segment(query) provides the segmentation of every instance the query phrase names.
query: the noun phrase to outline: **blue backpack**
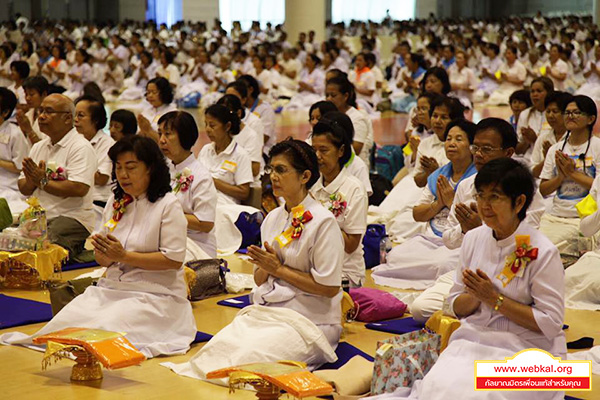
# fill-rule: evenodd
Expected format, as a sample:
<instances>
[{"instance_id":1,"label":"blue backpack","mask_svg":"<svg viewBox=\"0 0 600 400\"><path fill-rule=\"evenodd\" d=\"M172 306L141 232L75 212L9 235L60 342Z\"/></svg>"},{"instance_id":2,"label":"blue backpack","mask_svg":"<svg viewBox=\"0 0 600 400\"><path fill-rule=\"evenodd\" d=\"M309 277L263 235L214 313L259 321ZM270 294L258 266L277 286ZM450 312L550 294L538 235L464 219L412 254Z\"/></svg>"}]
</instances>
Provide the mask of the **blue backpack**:
<instances>
[{"instance_id":1,"label":"blue backpack","mask_svg":"<svg viewBox=\"0 0 600 400\"><path fill-rule=\"evenodd\" d=\"M371 169L377 172L377 174L382 175L390 181L392 181L396 175L404 166L404 158L403 147L398 145L386 145L382 147L378 145L374 146L373 156L371 162Z\"/></svg>"},{"instance_id":2,"label":"blue backpack","mask_svg":"<svg viewBox=\"0 0 600 400\"><path fill-rule=\"evenodd\" d=\"M178 107L183 108L198 108L199 103L202 96L199 92L195 91L178 100L177 103Z\"/></svg>"}]
</instances>

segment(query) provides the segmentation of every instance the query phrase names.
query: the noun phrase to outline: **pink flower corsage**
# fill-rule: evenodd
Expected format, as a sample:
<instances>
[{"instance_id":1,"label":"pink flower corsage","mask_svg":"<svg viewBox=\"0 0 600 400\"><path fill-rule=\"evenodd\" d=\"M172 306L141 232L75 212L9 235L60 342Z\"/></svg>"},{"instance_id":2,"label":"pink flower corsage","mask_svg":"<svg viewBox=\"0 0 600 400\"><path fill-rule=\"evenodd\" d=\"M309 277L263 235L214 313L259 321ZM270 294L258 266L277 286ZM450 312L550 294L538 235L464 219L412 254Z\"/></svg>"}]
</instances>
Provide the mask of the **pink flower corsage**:
<instances>
[{"instance_id":1,"label":"pink flower corsage","mask_svg":"<svg viewBox=\"0 0 600 400\"><path fill-rule=\"evenodd\" d=\"M343 214L347 206L347 202L346 201L341 193L337 192L338 193L331 194L329 198L330 202L329 209L333 214L336 218Z\"/></svg>"},{"instance_id":2,"label":"pink flower corsage","mask_svg":"<svg viewBox=\"0 0 600 400\"><path fill-rule=\"evenodd\" d=\"M61 167L57 166L56 162L52 161L51 161L47 163L46 173L49 180L60 181L64 181L67 179L65 175L65 171L63 167Z\"/></svg>"},{"instance_id":3,"label":"pink flower corsage","mask_svg":"<svg viewBox=\"0 0 600 400\"><path fill-rule=\"evenodd\" d=\"M176 174L174 180L175 178L175 185L174 190L173 188L174 193L182 192L186 192L189 188L195 177L191 174L191 170L189 168L185 168L182 172Z\"/></svg>"}]
</instances>

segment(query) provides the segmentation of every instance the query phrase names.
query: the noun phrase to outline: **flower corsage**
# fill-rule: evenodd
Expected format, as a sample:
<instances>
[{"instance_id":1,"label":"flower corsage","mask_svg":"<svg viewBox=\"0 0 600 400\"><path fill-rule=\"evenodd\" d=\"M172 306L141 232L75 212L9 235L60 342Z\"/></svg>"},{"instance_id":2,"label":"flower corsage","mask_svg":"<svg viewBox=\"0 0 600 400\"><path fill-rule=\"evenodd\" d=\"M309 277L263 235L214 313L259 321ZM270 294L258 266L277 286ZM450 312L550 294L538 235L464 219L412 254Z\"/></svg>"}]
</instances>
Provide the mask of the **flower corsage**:
<instances>
[{"instance_id":1,"label":"flower corsage","mask_svg":"<svg viewBox=\"0 0 600 400\"><path fill-rule=\"evenodd\" d=\"M59 167L55 161L51 161L47 163L46 174L49 180L59 181L63 181L67 179L65 175L64 176L65 171L63 167Z\"/></svg>"},{"instance_id":2,"label":"flower corsage","mask_svg":"<svg viewBox=\"0 0 600 400\"><path fill-rule=\"evenodd\" d=\"M532 247L530 244L530 235L516 235L515 239L516 243L516 250L506 257L505 265L503 270L497 277L502 283L505 288L514 277L522 277L525 269L530 262L537 259L538 255L538 248Z\"/></svg>"},{"instance_id":3,"label":"flower corsage","mask_svg":"<svg viewBox=\"0 0 600 400\"><path fill-rule=\"evenodd\" d=\"M336 218L343 214L347 206L347 203L342 194L338 192L330 195L329 200L330 203L328 208L333 214Z\"/></svg>"},{"instance_id":4,"label":"flower corsage","mask_svg":"<svg viewBox=\"0 0 600 400\"><path fill-rule=\"evenodd\" d=\"M279 243L280 247L283 247L290 243L292 240L300 238L304 229L304 225L313 219L313 217L310 211L304 211L304 207L301 205L293 208L292 211L293 216L291 226L278 236L274 239Z\"/></svg>"},{"instance_id":5,"label":"flower corsage","mask_svg":"<svg viewBox=\"0 0 600 400\"><path fill-rule=\"evenodd\" d=\"M105 225L111 232L115 229L118 223L126 211L126 207L133 201L133 197L128 194L124 194L122 198L113 202L113 216Z\"/></svg>"},{"instance_id":6,"label":"flower corsage","mask_svg":"<svg viewBox=\"0 0 600 400\"><path fill-rule=\"evenodd\" d=\"M186 167L183 171L176 174L175 177L175 185L174 190L173 188L174 193L182 192L186 192L189 188L194 179L190 169Z\"/></svg>"}]
</instances>

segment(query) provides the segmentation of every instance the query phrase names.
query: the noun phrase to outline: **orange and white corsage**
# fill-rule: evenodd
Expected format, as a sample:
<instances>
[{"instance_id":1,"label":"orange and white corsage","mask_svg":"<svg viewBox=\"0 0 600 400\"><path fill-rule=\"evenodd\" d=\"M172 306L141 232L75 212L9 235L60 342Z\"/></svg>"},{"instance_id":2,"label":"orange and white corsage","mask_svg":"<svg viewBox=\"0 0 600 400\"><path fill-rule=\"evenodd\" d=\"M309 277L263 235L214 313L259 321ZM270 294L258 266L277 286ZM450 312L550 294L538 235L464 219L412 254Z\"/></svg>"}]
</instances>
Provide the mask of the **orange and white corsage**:
<instances>
[{"instance_id":1,"label":"orange and white corsage","mask_svg":"<svg viewBox=\"0 0 600 400\"><path fill-rule=\"evenodd\" d=\"M105 227L106 227L112 232L116 227L126 210L127 205L131 203L134 199L130 195L125 193L121 199L113 201L113 216L109 221L105 223Z\"/></svg>"},{"instance_id":2,"label":"orange and white corsage","mask_svg":"<svg viewBox=\"0 0 600 400\"><path fill-rule=\"evenodd\" d=\"M289 244L292 240L300 238L302 233L304 229L304 225L313 219L313 217L309 210L305 211L303 205L298 206L293 208L292 213L293 216L291 226L274 239L279 243L280 247L284 247Z\"/></svg>"},{"instance_id":3,"label":"orange and white corsage","mask_svg":"<svg viewBox=\"0 0 600 400\"><path fill-rule=\"evenodd\" d=\"M516 246L516 250L506 257L504 269L501 272L497 277L502 283L505 288L514 277L522 277L526 268L530 261L537 259L538 255L538 248L532 247L530 244L530 235L515 235Z\"/></svg>"}]
</instances>

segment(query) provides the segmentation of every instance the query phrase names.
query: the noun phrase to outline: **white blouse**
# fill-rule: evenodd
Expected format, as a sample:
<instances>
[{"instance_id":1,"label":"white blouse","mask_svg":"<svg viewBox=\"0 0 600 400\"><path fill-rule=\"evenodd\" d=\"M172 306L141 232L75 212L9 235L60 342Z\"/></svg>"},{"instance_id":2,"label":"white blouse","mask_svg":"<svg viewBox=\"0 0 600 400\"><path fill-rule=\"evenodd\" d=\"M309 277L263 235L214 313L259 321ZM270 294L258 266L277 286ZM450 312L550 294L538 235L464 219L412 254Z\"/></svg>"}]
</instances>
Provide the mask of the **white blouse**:
<instances>
[{"instance_id":1,"label":"white blouse","mask_svg":"<svg viewBox=\"0 0 600 400\"><path fill-rule=\"evenodd\" d=\"M23 159L27 157L29 152L29 146L27 140L18 127L5 120L0 126L0 160L11 162L21 171ZM0 197L9 197L7 193L11 192L19 197L21 197L18 187L18 183L19 173L14 173L3 168L0 168Z\"/></svg>"},{"instance_id":2,"label":"white blouse","mask_svg":"<svg viewBox=\"0 0 600 400\"><path fill-rule=\"evenodd\" d=\"M309 194L301 203L305 211L309 211L312 215L312 220L306 223L300 237L291 241L288 245L281 248L275 238L291 226L293 215L285 209L284 205L270 212L261 225L261 235L263 242L267 242L274 248L281 263L289 267L305 273L310 273L317 283L327 286L341 286L344 251L343 237L334 216ZM341 320L340 312L342 295L341 291L332 298L310 294L281 279L269 276L267 281L253 290L253 303L268 306L289 308L300 313L317 325L339 325Z\"/></svg>"},{"instance_id":3,"label":"white blouse","mask_svg":"<svg viewBox=\"0 0 600 400\"><path fill-rule=\"evenodd\" d=\"M474 313L464 319L472 325L501 331L512 332L535 347L545 350L555 355L566 354L565 334L562 329L564 318L564 269L557 248L540 232L522 221L514 234L504 240L495 240L492 229L484 225L467 233L461 248L459 266L456 271L454 283L447 300L452 307L457 297L466 292L461 273L466 269L480 269L485 272L498 292L511 299L532 307L534 318L542 333L534 332L506 318L502 313L483 303L479 307ZM516 250L515 235L529 235L531 246L539 249L537 259L530 262L526 267L522 277L514 277L505 288L497 277L505 267L505 258Z\"/></svg>"},{"instance_id":4,"label":"white blouse","mask_svg":"<svg viewBox=\"0 0 600 400\"><path fill-rule=\"evenodd\" d=\"M192 153L186 160L175 166L171 161L169 164L173 190L177 182L175 182L176 175L183 172L188 167L194 179L188 190L182 191L174 192L182 207L185 214L192 214L200 221L211 222L215 222L217 198L217 194L212 177L206 167L199 162ZM216 241L215 230L214 228L209 232L203 232L187 229L187 236L195 242L211 257L216 257Z\"/></svg>"},{"instance_id":5,"label":"white blouse","mask_svg":"<svg viewBox=\"0 0 600 400\"><path fill-rule=\"evenodd\" d=\"M148 200L145 194L140 196L127 206L122 218L111 233L103 224L97 233L105 235L110 234L117 238L126 250L140 253L160 252L170 260L183 263L186 252L186 229L187 223L181 206L174 194L168 193L153 203ZM114 263L107 269L106 278L98 281L98 286L122 290L127 289L187 298L187 286L185 282L183 268L157 271L152 271L121 263ZM103 220L104 224L112 218L114 197L112 195L104 209Z\"/></svg>"},{"instance_id":6,"label":"white blouse","mask_svg":"<svg viewBox=\"0 0 600 400\"><path fill-rule=\"evenodd\" d=\"M342 201L347 201L347 206L340 215L335 218L341 230L349 234L361 234L361 240L356 249L350 254L344 252L344 261L342 273L344 279L349 279L354 285L359 286L363 284L365 279L365 262L363 257L362 238L366 231L367 223L368 197L363 184L354 177L350 175L346 169L342 169L336 178L326 186L323 186L323 177L320 178L311 189L313 196L327 209L331 211L332 203L330 196L335 195L341 195Z\"/></svg>"},{"instance_id":7,"label":"white blouse","mask_svg":"<svg viewBox=\"0 0 600 400\"><path fill-rule=\"evenodd\" d=\"M151 105L147 103L143 109L141 114L150 121L152 128L156 131L158 131L158 120L165 114L171 111L176 111L177 109L176 105L173 103L168 104L164 104L156 108Z\"/></svg>"},{"instance_id":8,"label":"white blouse","mask_svg":"<svg viewBox=\"0 0 600 400\"><path fill-rule=\"evenodd\" d=\"M228 147L219 154L216 153L214 143L210 143L204 146L201 150L198 159L209 171L212 177L223 181L228 184L237 186L253 182L253 178L250 158L247 152L233 139ZM240 204L240 201L222 192L218 191L218 199L219 203L228 204Z\"/></svg>"},{"instance_id":9,"label":"white blouse","mask_svg":"<svg viewBox=\"0 0 600 400\"><path fill-rule=\"evenodd\" d=\"M93 200L105 202L110 196L112 192L111 189L112 162L107 154L109 150L115 143L111 136L105 133L100 129L90 141L96 155L98 166L97 170L100 174L109 176L109 180L106 185L94 185L94 191Z\"/></svg>"}]
</instances>

